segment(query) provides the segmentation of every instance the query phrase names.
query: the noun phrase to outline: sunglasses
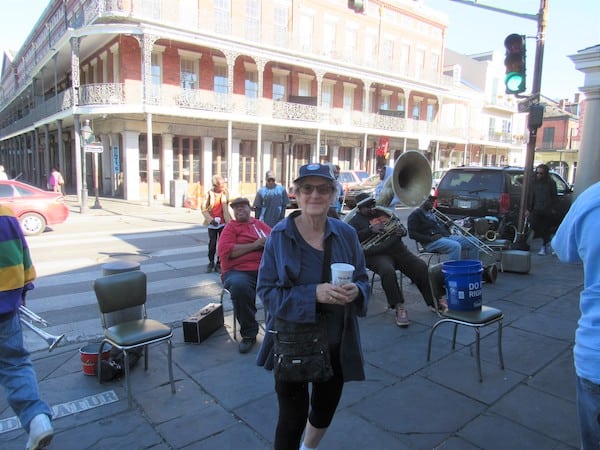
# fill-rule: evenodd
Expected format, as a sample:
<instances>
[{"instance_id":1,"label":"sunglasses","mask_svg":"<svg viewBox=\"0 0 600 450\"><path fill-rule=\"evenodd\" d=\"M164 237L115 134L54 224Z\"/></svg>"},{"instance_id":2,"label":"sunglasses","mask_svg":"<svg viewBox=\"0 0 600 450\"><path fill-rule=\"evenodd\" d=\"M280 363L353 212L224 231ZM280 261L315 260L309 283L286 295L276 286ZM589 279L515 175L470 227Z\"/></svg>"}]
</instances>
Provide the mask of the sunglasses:
<instances>
[{"instance_id":1,"label":"sunglasses","mask_svg":"<svg viewBox=\"0 0 600 450\"><path fill-rule=\"evenodd\" d=\"M298 187L301 194L307 195L311 195L316 188L318 195L324 195L329 194L334 190L334 186L327 184L314 185L308 184L303 184Z\"/></svg>"}]
</instances>

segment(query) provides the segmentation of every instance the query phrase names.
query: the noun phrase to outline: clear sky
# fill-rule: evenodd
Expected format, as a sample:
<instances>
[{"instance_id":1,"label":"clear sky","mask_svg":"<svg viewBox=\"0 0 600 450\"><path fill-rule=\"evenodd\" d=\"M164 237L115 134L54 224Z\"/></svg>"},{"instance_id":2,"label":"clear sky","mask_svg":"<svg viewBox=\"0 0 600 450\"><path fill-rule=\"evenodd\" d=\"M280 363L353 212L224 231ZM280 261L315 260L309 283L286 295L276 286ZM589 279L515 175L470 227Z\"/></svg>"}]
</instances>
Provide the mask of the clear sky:
<instances>
[{"instance_id":1,"label":"clear sky","mask_svg":"<svg viewBox=\"0 0 600 450\"><path fill-rule=\"evenodd\" d=\"M583 84L584 73L577 71L568 55L572 55L585 48L600 45L600 0L548 0L548 13L541 85L541 94L554 99L568 98L572 100L574 94ZM465 54L472 54L495 50L504 51L504 40L507 35L514 33L535 36L537 29L537 22L491 11L449 0L423 0L427 6L446 13L448 17L447 48ZM540 0L478 0L478 3L527 14L537 14L540 7ZM527 87L531 88L535 53L535 40L527 39Z\"/></svg>"},{"instance_id":2,"label":"clear sky","mask_svg":"<svg viewBox=\"0 0 600 450\"><path fill-rule=\"evenodd\" d=\"M542 85L542 93L548 97L556 99L565 98L572 99L574 94L583 83L583 74L575 69L571 60L567 57L582 49L600 44L600 0L548 0L549 9L543 66ZM449 19L447 38L448 48L461 53L469 54L497 50L504 52L503 40L508 34L515 33L535 36L537 29L537 22L494 12L448 0L419 0L424 4L447 14ZM0 0L2 11L0 18L0 51L8 48L17 50L21 46L50 0ZM480 4L490 5L523 13L538 14L541 0L478 0ZM528 39L528 86L531 86L535 51L534 39ZM345 4L347 0L338 0Z\"/></svg>"}]
</instances>

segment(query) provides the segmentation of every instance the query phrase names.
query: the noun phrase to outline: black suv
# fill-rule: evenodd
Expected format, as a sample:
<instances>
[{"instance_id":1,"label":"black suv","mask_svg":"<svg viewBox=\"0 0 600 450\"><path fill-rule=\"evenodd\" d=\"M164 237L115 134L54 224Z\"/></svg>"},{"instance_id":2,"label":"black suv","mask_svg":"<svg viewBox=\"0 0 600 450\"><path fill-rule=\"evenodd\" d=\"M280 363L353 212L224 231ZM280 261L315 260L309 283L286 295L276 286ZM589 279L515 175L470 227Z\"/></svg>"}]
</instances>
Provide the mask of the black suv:
<instances>
[{"instance_id":1,"label":"black suv","mask_svg":"<svg viewBox=\"0 0 600 450\"><path fill-rule=\"evenodd\" d=\"M438 197L436 207L439 211L453 219L468 217L495 217L505 227L514 228L517 222L524 174L524 169L519 167L458 167L448 170L440 181L435 193ZM550 176L556 182L558 197L557 211L561 220L567 212L571 204L572 188L560 175L554 172L550 172ZM514 236L502 236L509 239Z\"/></svg>"}]
</instances>

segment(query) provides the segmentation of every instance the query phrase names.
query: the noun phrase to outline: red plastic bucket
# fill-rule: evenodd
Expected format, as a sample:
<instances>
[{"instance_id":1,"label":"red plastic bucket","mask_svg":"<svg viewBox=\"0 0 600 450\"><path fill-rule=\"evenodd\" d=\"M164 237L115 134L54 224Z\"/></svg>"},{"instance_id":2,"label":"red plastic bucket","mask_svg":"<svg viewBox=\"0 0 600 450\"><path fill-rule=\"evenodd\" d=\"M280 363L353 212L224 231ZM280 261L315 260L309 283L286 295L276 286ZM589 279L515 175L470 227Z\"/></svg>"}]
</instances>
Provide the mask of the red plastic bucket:
<instances>
[{"instance_id":1,"label":"red plastic bucket","mask_svg":"<svg viewBox=\"0 0 600 450\"><path fill-rule=\"evenodd\" d=\"M83 365L83 372L85 375L96 376L97 372L98 354L100 347L100 343L95 343L93 344L89 344L79 349L80 355L81 360ZM110 354L111 346L110 344L106 344L103 348L102 357L101 355L102 360L108 360Z\"/></svg>"}]
</instances>

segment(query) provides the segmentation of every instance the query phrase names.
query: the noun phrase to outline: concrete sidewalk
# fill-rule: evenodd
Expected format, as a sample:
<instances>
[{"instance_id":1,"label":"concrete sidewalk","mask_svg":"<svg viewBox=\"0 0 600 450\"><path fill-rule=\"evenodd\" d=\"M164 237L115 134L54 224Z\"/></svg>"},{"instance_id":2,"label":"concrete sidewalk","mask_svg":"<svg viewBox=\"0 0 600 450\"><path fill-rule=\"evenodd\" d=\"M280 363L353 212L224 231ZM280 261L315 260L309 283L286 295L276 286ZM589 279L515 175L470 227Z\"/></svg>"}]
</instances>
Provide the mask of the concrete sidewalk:
<instances>
[{"instance_id":1,"label":"concrete sidewalk","mask_svg":"<svg viewBox=\"0 0 600 450\"><path fill-rule=\"evenodd\" d=\"M426 361L428 333L438 317L426 308L415 286L404 280L404 290L412 324L407 330L395 327L393 314L386 309L385 297L377 280L368 316L360 321L367 380L347 384L333 424L321 444L320 449L522 449L578 449L572 345L579 312L578 299L583 281L582 267L560 264L555 257L532 254L532 269L529 275L501 273L496 283L483 286L484 304L500 308L505 312L503 339L505 370L499 368L496 326L483 329L481 350L484 381L478 382L474 350L474 330L460 326L455 351L451 347L452 327L443 324L434 335L431 364ZM147 373L141 363L131 372L134 408L127 410L127 397L122 380L99 385L94 377L83 376L78 344L32 354L43 397L54 407L56 434L51 449L271 449L277 413L272 374L255 365L257 345L250 354L240 355L232 335L232 316L226 314L226 326L199 345L183 343L181 324L176 324L173 356L177 393L170 394L165 344L151 347ZM0 449L23 449L27 437L15 424L3 396L0 400ZM177 208L124 205L126 210L159 214L198 216ZM115 213L116 206L107 207L89 214Z\"/></svg>"}]
</instances>

